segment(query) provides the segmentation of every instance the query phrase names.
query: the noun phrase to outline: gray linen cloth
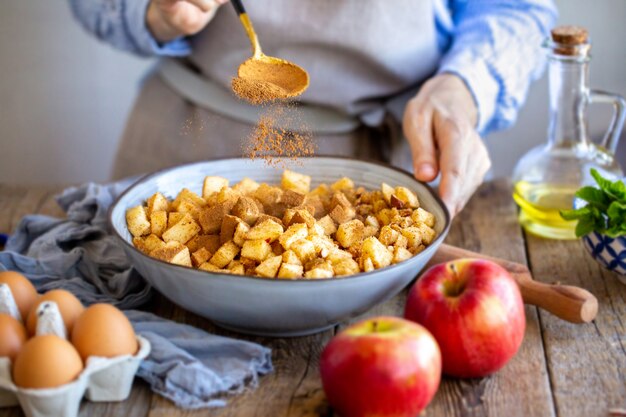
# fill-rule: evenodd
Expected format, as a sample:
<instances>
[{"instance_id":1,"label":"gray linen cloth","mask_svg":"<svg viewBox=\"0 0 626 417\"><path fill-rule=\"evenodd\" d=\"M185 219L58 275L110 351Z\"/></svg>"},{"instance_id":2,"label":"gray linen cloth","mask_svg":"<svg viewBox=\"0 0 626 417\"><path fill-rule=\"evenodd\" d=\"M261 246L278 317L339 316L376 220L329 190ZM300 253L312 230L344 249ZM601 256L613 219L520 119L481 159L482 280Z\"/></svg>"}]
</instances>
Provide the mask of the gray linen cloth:
<instances>
[{"instance_id":1,"label":"gray linen cloth","mask_svg":"<svg viewBox=\"0 0 626 417\"><path fill-rule=\"evenodd\" d=\"M0 254L0 270L14 270L25 274L41 293L58 287L71 291L86 305L103 302L113 304L123 309L138 333L152 343L152 352L141 364L138 375L150 384L152 390L169 399L180 407L192 409L225 405L225 397L257 386L259 377L272 371L271 353L269 349L254 343L209 334L193 327L166 320L150 313L128 309L139 307L150 298L151 288L134 269L113 236L108 232L106 222L107 212L116 197L136 179L132 178L108 185L88 184L67 189L55 199L68 216L65 220L41 215L31 215L24 217Z\"/></svg>"}]
</instances>

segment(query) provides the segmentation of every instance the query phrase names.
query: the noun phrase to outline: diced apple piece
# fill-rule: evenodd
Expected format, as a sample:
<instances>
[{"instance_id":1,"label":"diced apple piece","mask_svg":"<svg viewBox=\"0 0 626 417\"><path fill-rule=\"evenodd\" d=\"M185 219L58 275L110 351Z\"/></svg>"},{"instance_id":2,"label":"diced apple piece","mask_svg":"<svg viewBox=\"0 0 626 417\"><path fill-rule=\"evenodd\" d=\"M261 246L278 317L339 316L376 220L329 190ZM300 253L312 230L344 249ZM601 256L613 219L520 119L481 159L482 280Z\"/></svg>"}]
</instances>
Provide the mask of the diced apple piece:
<instances>
[{"instance_id":1,"label":"diced apple piece","mask_svg":"<svg viewBox=\"0 0 626 417\"><path fill-rule=\"evenodd\" d=\"M337 263L346 259L352 259L352 255L348 252L338 248L335 248L331 250L326 259L328 260L333 264Z\"/></svg>"},{"instance_id":2,"label":"diced apple piece","mask_svg":"<svg viewBox=\"0 0 626 417\"><path fill-rule=\"evenodd\" d=\"M308 234L308 229L306 225L307 224L297 223L288 227L286 231L278 238L278 240L285 250L290 249L291 245L298 240L306 238Z\"/></svg>"},{"instance_id":3,"label":"diced apple piece","mask_svg":"<svg viewBox=\"0 0 626 417\"><path fill-rule=\"evenodd\" d=\"M149 236L144 239L144 243L148 252L151 252L157 249L163 248L167 244L159 238L159 237L154 234L150 234Z\"/></svg>"},{"instance_id":4,"label":"diced apple piece","mask_svg":"<svg viewBox=\"0 0 626 417\"><path fill-rule=\"evenodd\" d=\"M326 258L329 255L330 251L336 248L336 244L326 236L308 236L307 240L311 241L314 246L317 255L322 258Z\"/></svg>"},{"instance_id":5,"label":"diced apple piece","mask_svg":"<svg viewBox=\"0 0 626 417\"><path fill-rule=\"evenodd\" d=\"M312 207L314 210L313 215L317 220L327 214L326 209L322 200L319 196L313 195L307 195L304 202L304 206Z\"/></svg>"},{"instance_id":6,"label":"diced apple piece","mask_svg":"<svg viewBox=\"0 0 626 417\"><path fill-rule=\"evenodd\" d=\"M229 214L234 204L231 205L232 202L222 202L201 210L199 217L199 222L204 233L211 234L219 233L221 229L223 219L225 215Z\"/></svg>"},{"instance_id":7,"label":"diced apple piece","mask_svg":"<svg viewBox=\"0 0 626 417\"><path fill-rule=\"evenodd\" d=\"M431 213L427 211L420 207L412 211L411 217L415 224L422 223L431 228L435 227L435 216Z\"/></svg>"},{"instance_id":8,"label":"diced apple piece","mask_svg":"<svg viewBox=\"0 0 626 417\"><path fill-rule=\"evenodd\" d=\"M228 270L231 274L240 275L245 275L245 268L243 264L241 262L237 261L231 261L231 262L228 266Z\"/></svg>"},{"instance_id":9,"label":"diced apple piece","mask_svg":"<svg viewBox=\"0 0 626 417\"><path fill-rule=\"evenodd\" d=\"M146 213L149 218L151 218L152 214L157 211L163 211L167 212L169 207L169 201L161 193L157 192L148 199L146 203L147 205Z\"/></svg>"},{"instance_id":10,"label":"diced apple piece","mask_svg":"<svg viewBox=\"0 0 626 417\"><path fill-rule=\"evenodd\" d=\"M142 237L133 237L132 242L134 247L144 254L149 254L150 252L145 244L145 239Z\"/></svg>"},{"instance_id":11,"label":"diced apple piece","mask_svg":"<svg viewBox=\"0 0 626 417\"><path fill-rule=\"evenodd\" d=\"M316 256L316 252L315 247L311 241L305 239L301 239L294 242L290 247L291 250L293 250L303 264L312 259Z\"/></svg>"},{"instance_id":12,"label":"diced apple piece","mask_svg":"<svg viewBox=\"0 0 626 417\"><path fill-rule=\"evenodd\" d=\"M405 248L399 247L395 247L394 250L394 255L392 263L398 263L411 258L413 255L410 251Z\"/></svg>"},{"instance_id":13,"label":"diced apple piece","mask_svg":"<svg viewBox=\"0 0 626 417\"><path fill-rule=\"evenodd\" d=\"M315 279L332 278L334 275L334 271L323 268L314 268L310 270L306 272L305 271L304 277L310 279Z\"/></svg>"},{"instance_id":14,"label":"diced apple piece","mask_svg":"<svg viewBox=\"0 0 626 417\"><path fill-rule=\"evenodd\" d=\"M376 236L377 232L378 234L378 229L374 227L370 226L366 226L364 229L363 236L363 238L366 238L372 236Z\"/></svg>"},{"instance_id":15,"label":"diced apple piece","mask_svg":"<svg viewBox=\"0 0 626 417\"><path fill-rule=\"evenodd\" d=\"M128 209L126 213L126 219L129 231L132 235L136 237L140 237L149 233L151 229L151 225L148 220L145 208L140 205L135 207Z\"/></svg>"},{"instance_id":16,"label":"diced apple piece","mask_svg":"<svg viewBox=\"0 0 626 417\"><path fill-rule=\"evenodd\" d=\"M270 244L262 239L257 240L246 240L243 245L241 251L241 256L260 262L264 261L272 252Z\"/></svg>"},{"instance_id":17,"label":"diced apple piece","mask_svg":"<svg viewBox=\"0 0 626 417\"><path fill-rule=\"evenodd\" d=\"M380 199L382 200L377 200L374 202L373 203L373 212L376 213L389 208L388 204L386 203L384 199Z\"/></svg>"},{"instance_id":18,"label":"diced apple piece","mask_svg":"<svg viewBox=\"0 0 626 417\"><path fill-rule=\"evenodd\" d=\"M341 205L336 205L329 214L331 218L335 223L340 224L348 222L356 217L356 210L352 207L345 207Z\"/></svg>"},{"instance_id":19,"label":"diced apple piece","mask_svg":"<svg viewBox=\"0 0 626 417\"><path fill-rule=\"evenodd\" d=\"M194 192L184 187L179 193L174 201L172 202L171 207L172 210L179 211L178 209L181 202L186 200L194 204L199 208L201 208L207 205L206 201Z\"/></svg>"},{"instance_id":20,"label":"diced apple piece","mask_svg":"<svg viewBox=\"0 0 626 417\"><path fill-rule=\"evenodd\" d=\"M364 233L364 224L359 220L356 219L339 225L336 234L336 240L342 247L346 248L350 247L359 241L363 239Z\"/></svg>"},{"instance_id":21,"label":"diced apple piece","mask_svg":"<svg viewBox=\"0 0 626 417\"><path fill-rule=\"evenodd\" d=\"M287 220L287 214L285 215L285 219L283 219L283 223L287 226L297 223L301 223L306 224L307 227L313 227L316 221L314 217L308 210L304 209L297 209L292 211L292 215ZM287 210L290 211L291 209Z\"/></svg>"},{"instance_id":22,"label":"diced apple piece","mask_svg":"<svg viewBox=\"0 0 626 417\"><path fill-rule=\"evenodd\" d=\"M162 237L165 242L176 241L184 244L200 232L200 227L193 219L190 215L186 214L182 219L172 227L166 230L162 235Z\"/></svg>"},{"instance_id":23,"label":"diced apple piece","mask_svg":"<svg viewBox=\"0 0 626 417\"><path fill-rule=\"evenodd\" d=\"M198 267L210 259L211 255L211 253L204 247L202 247L196 251L192 253L191 258L192 262L194 266Z\"/></svg>"},{"instance_id":24,"label":"diced apple piece","mask_svg":"<svg viewBox=\"0 0 626 417\"><path fill-rule=\"evenodd\" d=\"M277 277L281 279L295 279L303 277L303 265L295 265L284 263L281 264Z\"/></svg>"},{"instance_id":25,"label":"diced apple piece","mask_svg":"<svg viewBox=\"0 0 626 417\"><path fill-rule=\"evenodd\" d=\"M160 248L150 252L150 256L170 263L185 266L190 266L191 268L192 264L189 251L187 247L180 243L175 241L173 241Z\"/></svg>"},{"instance_id":26,"label":"diced apple piece","mask_svg":"<svg viewBox=\"0 0 626 417\"><path fill-rule=\"evenodd\" d=\"M239 254L240 248L234 242L230 241L222 245L215 253L210 260L211 263L220 268L223 268L227 265Z\"/></svg>"},{"instance_id":27,"label":"diced apple piece","mask_svg":"<svg viewBox=\"0 0 626 417\"><path fill-rule=\"evenodd\" d=\"M302 265L302 262L295 252L291 250L286 250L282 255L282 261L285 263L297 265Z\"/></svg>"},{"instance_id":28,"label":"diced apple piece","mask_svg":"<svg viewBox=\"0 0 626 417\"><path fill-rule=\"evenodd\" d=\"M395 188L394 195L400 200L407 206L414 209L419 207L419 201L415 193L405 187L399 186Z\"/></svg>"},{"instance_id":29,"label":"diced apple piece","mask_svg":"<svg viewBox=\"0 0 626 417\"><path fill-rule=\"evenodd\" d=\"M205 262L198 267L198 269L210 272L212 272L225 273L223 272L225 271L209 262Z\"/></svg>"},{"instance_id":30,"label":"diced apple piece","mask_svg":"<svg viewBox=\"0 0 626 417\"><path fill-rule=\"evenodd\" d=\"M424 224L420 224L418 227L421 233L422 241L422 243L426 245L430 245L435 238L436 236L436 231L432 228Z\"/></svg>"},{"instance_id":31,"label":"diced apple piece","mask_svg":"<svg viewBox=\"0 0 626 417\"><path fill-rule=\"evenodd\" d=\"M353 206L351 202L349 200L344 193L340 192L335 192L331 200L330 207L334 208L339 205L346 208L352 208Z\"/></svg>"},{"instance_id":32,"label":"diced apple piece","mask_svg":"<svg viewBox=\"0 0 626 417\"><path fill-rule=\"evenodd\" d=\"M297 173L293 171L289 170L284 170L281 181L281 185L283 189L287 190L291 190L302 194L306 194L309 192L311 180L311 177L307 175Z\"/></svg>"},{"instance_id":33,"label":"diced apple piece","mask_svg":"<svg viewBox=\"0 0 626 417\"><path fill-rule=\"evenodd\" d=\"M350 258L346 258L342 259L335 263L333 263L333 269L336 276L340 276L351 275L359 273L360 269L358 263L352 259L351 255Z\"/></svg>"},{"instance_id":34,"label":"diced apple piece","mask_svg":"<svg viewBox=\"0 0 626 417\"><path fill-rule=\"evenodd\" d=\"M238 183L232 187L234 191L241 193L243 195L248 195L253 193L259 188L260 184L252 179L246 177Z\"/></svg>"},{"instance_id":35,"label":"diced apple piece","mask_svg":"<svg viewBox=\"0 0 626 417\"><path fill-rule=\"evenodd\" d=\"M393 208L386 208L377 212L376 217L377 219L381 225L389 225L398 214L398 213L397 209Z\"/></svg>"},{"instance_id":36,"label":"diced apple piece","mask_svg":"<svg viewBox=\"0 0 626 417\"><path fill-rule=\"evenodd\" d=\"M395 192L394 188L383 182L381 186L381 189L385 202L390 205L391 197Z\"/></svg>"},{"instance_id":37,"label":"diced apple piece","mask_svg":"<svg viewBox=\"0 0 626 417\"><path fill-rule=\"evenodd\" d=\"M318 224L324 229L324 233L328 236L330 236L336 232L337 228L335 222L328 214L317 221Z\"/></svg>"},{"instance_id":38,"label":"diced apple piece","mask_svg":"<svg viewBox=\"0 0 626 417\"><path fill-rule=\"evenodd\" d=\"M187 246L192 253L198 250L202 247L206 248L211 254L215 253L221 245L219 235L197 235L186 243Z\"/></svg>"},{"instance_id":39,"label":"diced apple piece","mask_svg":"<svg viewBox=\"0 0 626 417\"><path fill-rule=\"evenodd\" d=\"M309 195L314 196L325 197L329 195L331 191L328 185L326 184L320 184L320 185L311 191L310 191Z\"/></svg>"},{"instance_id":40,"label":"diced apple piece","mask_svg":"<svg viewBox=\"0 0 626 417\"><path fill-rule=\"evenodd\" d=\"M253 194L254 197L262 203L264 207L279 203L281 199L283 192L280 188L269 185L263 182L255 191Z\"/></svg>"},{"instance_id":41,"label":"diced apple piece","mask_svg":"<svg viewBox=\"0 0 626 417\"><path fill-rule=\"evenodd\" d=\"M235 229L235 231L233 236L233 240L239 247L243 246L250 228L246 223L242 221L242 222L238 223Z\"/></svg>"},{"instance_id":42,"label":"diced apple piece","mask_svg":"<svg viewBox=\"0 0 626 417\"><path fill-rule=\"evenodd\" d=\"M272 253L274 256L278 255L282 255L283 251L284 253L284 249L282 246L278 241L275 241L271 243Z\"/></svg>"},{"instance_id":43,"label":"diced apple piece","mask_svg":"<svg viewBox=\"0 0 626 417\"><path fill-rule=\"evenodd\" d=\"M271 242L279 238L279 237L283 232L283 227L276 222L270 219L256 225L247 233L246 238L250 240L257 240L262 239Z\"/></svg>"},{"instance_id":44,"label":"diced apple piece","mask_svg":"<svg viewBox=\"0 0 626 417\"><path fill-rule=\"evenodd\" d=\"M390 203L389 203L392 208L401 209L402 209L405 207L405 203L397 197L396 196L395 194L392 194L390 199Z\"/></svg>"},{"instance_id":45,"label":"diced apple piece","mask_svg":"<svg viewBox=\"0 0 626 417\"><path fill-rule=\"evenodd\" d=\"M393 254L389 252L386 246L382 244L379 240L374 237L369 237L363 241L363 244L361 249L363 257L371 259L375 268L380 268L385 267L390 265L393 259Z\"/></svg>"},{"instance_id":46,"label":"diced apple piece","mask_svg":"<svg viewBox=\"0 0 626 417\"><path fill-rule=\"evenodd\" d=\"M343 177L331 185L331 189L336 191L340 191L346 189L353 189L355 186L353 180L347 177Z\"/></svg>"},{"instance_id":47,"label":"diced apple piece","mask_svg":"<svg viewBox=\"0 0 626 417\"><path fill-rule=\"evenodd\" d=\"M217 176L207 176L204 180L203 185L203 189L202 194L203 198L207 199L209 197L214 193L218 193L223 187L228 187L229 183L228 179Z\"/></svg>"},{"instance_id":48,"label":"diced apple piece","mask_svg":"<svg viewBox=\"0 0 626 417\"><path fill-rule=\"evenodd\" d=\"M237 216L248 224L251 225L255 223L260 215L260 211L258 206L252 198L248 197L241 197L233 207L231 211L232 215Z\"/></svg>"},{"instance_id":49,"label":"diced apple piece","mask_svg":"<svg viewBox=\"0 0 626 417\"><path fill-rule=\"evenodd\" d=\"M280 202L284 203L288 207L295 207L299 206L303 204L305 200L305 194L294 191L288 189L283 192L281 197Z\"/></svg>"},{"instance_id":50,"label":"diced apple piece","mask_svg":"<svg viewBox=\"0 0 626 417\"><path fill-rule=\"evenodd\" d=\"M151 229L151 233L157 236L157 237L161 237L163 233L167 228L168 224L168 215L166 211L162 210L152 211L150 218Z\"/></svg>"},{"instance_id":51,"label":"diced apple piece","mask_svg":"<svg viewBox=\"0 0 626 417\"><path fill-rule=\"evenodd\" d=\"M368 272L375 270L372 259L367 257L363 259L363 266L362 264L363 271Z\"/></svg>"},{"instance_id":52,"label":"diced apple piece","mask_svg":"<svg viewBox=\"0 0 626 417\"><path fill-rule=\"evenodd\" d=\"M278 255L278 256L269 257L256 267L255 272L259 275L263 277L270 278L275 278L282 263L282 256Z\"/></svg>"},{"instance_id":53,"label":"diced apple piece","mask_svg":"<svg viewBox=\"0 0 626 417\"><path fill-rule=\"evenodd\" d=\"M190 200L184 199L178 203L176 211L185 214L189 214L197 223L201 209L201 208Z\"/></svg>"},{"instance_id":54,"label":"diced apple piece","mask_svg":"<svg viewBox=\"0 0 626 417\"><path fill-rule=\"evenodd\" d=\"M177 223L184 217L184 213L173 212L169 212L168 215L168 219L167 228L171 228L172 227Z\"/></svg>"},{"instance_id":55,"label":"diced apple piece","mask_svg":"<svg viewBox=\"0 0 626 417\"><path fill-rule=\"evenodd\" d=\"M220 240L221 244L225 243L228 241L233 240L236 228L239 224L243 222L243 220L236 216L227 214L223 217L222 222L220 233Z\"/></svg>"},{"instance_id":56,"label":"diced apple piece","mask_svg":"<svg viewBox=\"0 0 626 417\"><path fill-rule=\"evenodd\" d=\"M408 240L404 235L400 234L399 235L395 243L394 244L395 247L399 247L408 248L409 244L408 245Z\"/></svg>"},{"instance_id":57,"label":"diced apple piece","mask_svg":"<svg viewBox=\"0 0 626 417\"><path fill-rule=\"evenodd\" d=\"M381 227L378 238L383 245L388 246L394 244L398 238L399 232L394 229L388 225Z\"/></svg>"},{"instance_id":58,"label":"diced apple piece","mask_svg":"<svg viewBox=\"0 0 626 417\"><path fill-rule=\"evenodd\" d=\"M421 244L423 239L422 235L422 231L420 228L411 226L406 228L401 229L401 234L407 238L408 243L406 248L414 248ZM428 226L423 226L426 227Z\"/></svg>"},{"instance_id":59,"label":"diced apple piece","mask_svg":"<svg viewBox=\"0 0 626 417\"><path fill-rule=\"evenodd\" d=\"M313 226L308 228L308 232L309 236L315 236L326 237L326 233L324 228L318 223L320 221L316 221L316 222Z\"/></svg>"}]
</instances>

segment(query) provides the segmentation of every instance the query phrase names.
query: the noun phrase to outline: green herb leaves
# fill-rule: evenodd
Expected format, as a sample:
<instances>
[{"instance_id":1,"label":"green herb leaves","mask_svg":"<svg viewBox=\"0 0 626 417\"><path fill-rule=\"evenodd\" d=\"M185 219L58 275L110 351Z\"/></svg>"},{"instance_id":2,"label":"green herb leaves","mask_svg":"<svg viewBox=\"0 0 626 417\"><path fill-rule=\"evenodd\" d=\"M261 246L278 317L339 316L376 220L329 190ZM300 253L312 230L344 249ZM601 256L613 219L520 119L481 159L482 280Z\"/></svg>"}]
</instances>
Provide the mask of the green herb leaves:
<instances>
[{"instance_id":1,"label":"green herb leaves","mask_svg":"<svg viewBox=\"0 0 626 417\"><path fill-rule=\"evenodd\" d=\"M566 220L578 220L576 231L576 236L580 237L594 231L613 237L622 235L626 235L626 185L620 180L613 182L602 177L595 169L591 169L591 174L600 188L588 186L582 188L577 191L575 195L589 204L581 208L573 210L565 210L560 212L561 217Z\"/></svg>"}]
</instances>

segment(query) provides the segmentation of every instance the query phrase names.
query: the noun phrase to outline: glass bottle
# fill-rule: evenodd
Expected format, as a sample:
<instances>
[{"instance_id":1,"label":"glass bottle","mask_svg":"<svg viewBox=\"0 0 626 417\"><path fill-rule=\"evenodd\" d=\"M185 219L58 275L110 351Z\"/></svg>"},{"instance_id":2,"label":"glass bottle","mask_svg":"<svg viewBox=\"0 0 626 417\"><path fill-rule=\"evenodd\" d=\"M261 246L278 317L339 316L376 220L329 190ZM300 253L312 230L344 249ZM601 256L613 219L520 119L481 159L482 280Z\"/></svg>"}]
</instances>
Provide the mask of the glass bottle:
<instances>
[{"instance_id":1,"label":"glass bottle","mask_svg":"<svg viewBox=\"0 0 626 417\"><path fill-rule=\"evenodd\" d=\"M528 232L545 237L559 239L574 239L575 222L564 221L560 216L559 210L572 208L575 193L581 186L591 184L590 168L595 168L607 178L621 177L623 173L614 155L626 114L626 102L622 96L589 89L588 77L590 57L587 32L584 28L565 26L556 28L552 32L552 37L544 43L548 56L550 114L547 143L532 149L519 160L513 172L514 193L513 198L520 207L519 222ZM615 110L607 132L600 143L594 143L589 137L587 118L588 103L611 103Z\"/></svg>"}]
</instances>

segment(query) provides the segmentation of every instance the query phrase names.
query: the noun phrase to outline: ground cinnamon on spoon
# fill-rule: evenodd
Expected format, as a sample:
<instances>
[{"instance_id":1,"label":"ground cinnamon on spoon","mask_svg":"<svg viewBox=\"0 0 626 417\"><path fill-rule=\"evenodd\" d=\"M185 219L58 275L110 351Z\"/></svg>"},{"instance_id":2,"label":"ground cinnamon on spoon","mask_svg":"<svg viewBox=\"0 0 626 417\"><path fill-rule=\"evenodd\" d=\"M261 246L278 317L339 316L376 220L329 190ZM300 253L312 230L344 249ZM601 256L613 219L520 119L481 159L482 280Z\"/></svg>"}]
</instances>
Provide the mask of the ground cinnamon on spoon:
<instances>
[{"instance_id":1,"label":"ground cinnamon on spoon","mask_svg":"<svg viewBox=\"0 0 626 417\"><path fill-rule=\"evenodd\" d=\"M257 105L277 100L285 99L289 97L288 92L280 86L269 82L251 79L237 77L232 79L232 88L235 94L240 98L252 104Z\"/></svg>"},{"instance_id":2,"label":"ground cinnamon on spoon","mask_svg":"<svg viewBox=\"0 0 626 417\"><path fill-rule=\"evenodd\" d=\"M298 96L309 86L308 74L298 66L289 62L269 57L252 57L240 65L237 72L238 76L232 79L232 88L236 95L242 99L256 105Z\"/></svg>"}]
</instances>

